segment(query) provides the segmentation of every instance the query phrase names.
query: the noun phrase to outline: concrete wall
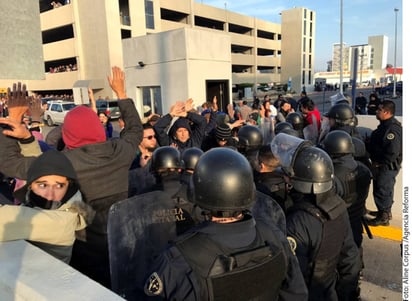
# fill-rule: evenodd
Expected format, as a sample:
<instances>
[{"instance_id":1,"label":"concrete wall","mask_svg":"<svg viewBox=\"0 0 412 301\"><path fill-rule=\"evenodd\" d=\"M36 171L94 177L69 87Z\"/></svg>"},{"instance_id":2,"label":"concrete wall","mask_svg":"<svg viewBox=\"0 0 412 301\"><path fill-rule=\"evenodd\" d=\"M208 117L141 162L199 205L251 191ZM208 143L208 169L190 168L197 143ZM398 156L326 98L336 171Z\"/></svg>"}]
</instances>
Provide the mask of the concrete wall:
<instances>
[{"instance_id":1,"label":"concrete wall","mask_svg":"<svg viewBox=\"0 0 412 301\"><path fill-rule=\"evenodd\" d=\"M1 63L0 72L0 79L17 79L21 80L32 79L40 79L44 78L43 56L42 49L42 39L40 26L39 7L39 2L30 0L22 0L17 3L14 1L0 1L0 36L2 40L2 47L0 47L0 59Z\"/></svg>"}]
</instances>

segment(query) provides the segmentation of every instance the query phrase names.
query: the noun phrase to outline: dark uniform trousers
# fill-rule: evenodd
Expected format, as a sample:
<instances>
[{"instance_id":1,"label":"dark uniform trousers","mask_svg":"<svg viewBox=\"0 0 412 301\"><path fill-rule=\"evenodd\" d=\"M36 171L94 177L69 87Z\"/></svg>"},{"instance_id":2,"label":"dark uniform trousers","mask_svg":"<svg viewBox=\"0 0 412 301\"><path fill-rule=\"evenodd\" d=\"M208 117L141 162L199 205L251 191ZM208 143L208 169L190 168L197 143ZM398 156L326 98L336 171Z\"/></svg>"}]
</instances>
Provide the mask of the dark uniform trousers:
<instances>
[{"instance_id":1,"label":"dark uniform trousers","mask_svg":"<svg viewBox=\"0 0 412 301\"><path fill-rule=\"evenodd\" d=\"M387 120L381 121L380 125L372 133L367 148L371 156L372 163L373 183L373 194L376 206L379 211L391 212L391 208L393 203L395 181L400 169L402 158L402 126L394 117Z\"/></svg>"},{"instance_id":2,"label":"dark uniform trousers","mask_svg":"<svg viewBox=\"0 0 412 301\"><path fill-rule=\"evenodd\" d=\"M391 212L391 208L393 203L395 182L396 182L396 177L400 171L398 169L390 170L385 166L378 166L373 168L373 178L374 176L373 185L373 194L376 206L379 211Z\"/></svg>"}]
</instances>

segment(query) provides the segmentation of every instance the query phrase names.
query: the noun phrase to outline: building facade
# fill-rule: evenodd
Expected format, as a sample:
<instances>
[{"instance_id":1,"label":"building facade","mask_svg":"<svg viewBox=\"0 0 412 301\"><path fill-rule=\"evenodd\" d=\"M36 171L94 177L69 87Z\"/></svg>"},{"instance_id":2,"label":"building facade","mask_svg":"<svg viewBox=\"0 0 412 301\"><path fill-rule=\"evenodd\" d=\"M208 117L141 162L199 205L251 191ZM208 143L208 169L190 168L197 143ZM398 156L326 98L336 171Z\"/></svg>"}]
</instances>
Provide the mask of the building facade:
<instances>
[{"instance_id":1,"label":"building facade","mask_svg":"<svg viewBox=\"0 0 412 301\"><path fill-rule=\"evenodd\" d=\"M315 55L315 49L316 15L314 11L304 8L293 8L282 12L282 62L281 83L288 82L292 91L299 92L305 87L312 86L313 82Z\"/></svg>"},{"instance_id":2,"label":"building facade","mask_svg":"<svg viewBox=\"0 0 412 301\"><path fill-rule=\"evenodd\" d=\"M306 9L293 9L282 12L282 25L210 6L191 0L81 0L61 1L64 5L54 9L49 1L39 0L41 32L43 41L44 79L25 81L30 90L43 95L52 94L56 95L71 94L75 82L87 80L97 97L114 97L106 79L112 65L124 67L124 48L122 40L160 33L181 28L192 28L227 34L230 38L231 78L230 86L236 84L252 84L256 87L260 83L285 84L290 77L296 90L300 90L301 86L311 81L314 58L315 13ZM0 87L9 86L14 80L0 81ZM166 49L153 49L153 51L169 51Z\"/></svg>"}]
</instances>

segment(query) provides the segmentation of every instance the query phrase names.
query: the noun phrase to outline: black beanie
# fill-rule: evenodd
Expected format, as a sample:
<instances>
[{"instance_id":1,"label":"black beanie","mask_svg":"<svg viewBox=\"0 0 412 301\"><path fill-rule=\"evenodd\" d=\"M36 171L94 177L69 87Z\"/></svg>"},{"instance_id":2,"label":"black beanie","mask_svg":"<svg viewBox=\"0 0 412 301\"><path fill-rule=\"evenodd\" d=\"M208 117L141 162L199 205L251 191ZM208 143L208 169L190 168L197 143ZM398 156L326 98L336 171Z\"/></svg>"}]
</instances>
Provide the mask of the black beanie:
<instances>
[{"instance_id":1,"label":"black beanie","mask_svg":"<svg viewBox=\"0 0 412 301\"><path fill-rule=\"evenodd\" d=\"M57 175L66 177L72 180L77 181L77 176L75 171L71 163L67 157L62 153L56 150L48 150L40 155L40 156L34 160L28 170L27 175L27 184L30 185L34 181L40 177L48 175Z\"/></svg>"}]
</instances>

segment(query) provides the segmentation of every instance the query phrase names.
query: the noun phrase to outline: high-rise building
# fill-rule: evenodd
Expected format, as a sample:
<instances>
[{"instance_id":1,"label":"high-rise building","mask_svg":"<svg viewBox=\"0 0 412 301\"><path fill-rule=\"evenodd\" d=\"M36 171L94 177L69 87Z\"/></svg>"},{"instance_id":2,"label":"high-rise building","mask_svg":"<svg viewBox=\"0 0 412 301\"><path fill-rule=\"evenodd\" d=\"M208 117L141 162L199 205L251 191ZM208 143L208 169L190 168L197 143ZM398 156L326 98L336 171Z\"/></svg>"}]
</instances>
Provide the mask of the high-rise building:
<instances>
[{"instance_id":1,"label":"high-rise building","mask_svg":"<svg viewBox=\"0 0 412 301\"><path fill-rule=\"evenodd\" d=\"M378 69L382 69L386 67L387 66L388 50L388 37L383 35L378 35L380 36L369 36L368 39L368 43L371 47L371 56L370 61L371 69L377 70Z\"/></svg>"},{"instance_id":2,"label":"high-rise building","mask_svg":"<svg viewBox=\"0 0 412 301\"><path fill-rule=\"evenodd\" d=\"M353 67L354 60L353 53L354 53L353 49L358 48L358 63L357 70L376 70L385 68L387 63L388 47L388 40L387 36L381 35L379 36L372 36L368 37L368 44L355 45L349 46L343 43L343 71L351 71ZM333 50L332 71L340 71L340 44L333 44Z\"/></svg>"},{"instance_id":3,"label":"high-rise building","mask_svg":"<svg viewBox=\"0 0 412 301\"><path fill-rule=\"evenodd\" d=\"M332 67L332 72L336 72L340 71L341 61L340 52L341 54L341 47L340 43L334 43L333 46ZM348 71L349 67L349 48L345 45L347 44L343 43L342 48L342 67L343 71Z\"/></svg>"},{"instance_id":4,"label":"high-rise building","mask_svg":"<svg viewBox=\"0 0 412 301\"><path fill-rule=\"evenodd\" d=\"M291 89L299 92L305 87L312 85L313 81L315 54L316 15L314 11L304 8L293 8L282 12L282 66L281 79L282 83L290 81Z\"/></svg>"}]
</instances>

